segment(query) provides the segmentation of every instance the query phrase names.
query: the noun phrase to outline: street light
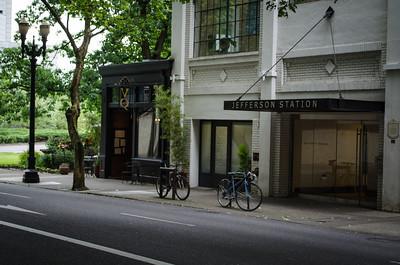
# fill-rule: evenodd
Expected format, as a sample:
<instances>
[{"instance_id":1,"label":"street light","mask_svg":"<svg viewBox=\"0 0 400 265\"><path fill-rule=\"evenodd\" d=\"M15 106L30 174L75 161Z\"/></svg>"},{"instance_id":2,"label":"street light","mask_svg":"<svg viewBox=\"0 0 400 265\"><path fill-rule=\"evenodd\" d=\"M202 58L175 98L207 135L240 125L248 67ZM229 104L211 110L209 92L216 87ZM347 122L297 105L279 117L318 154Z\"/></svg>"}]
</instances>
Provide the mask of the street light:
<instances>
[{"instance_id":1,"label":"street light","mask_svg":"<svg viewBox=\"0 0 400 265\"><path fill-rule=\"evenodd\" d=\"M42 47L38 48L35 42L35 38L33 37L32 45L25 44L26 38L27 33L29 29L29 23L23 18L19 23L19 31L21 39L22 56L28 55L31 65L31 77L30 100L30 113L29 120L30 118L29 135L29 147L28 168L24 172L23 178L23 182L28 183L36 183L40 182L39 176L35 166L35 156L34 152L35 136L35 83L37 61L36 57L42 55L45 57L47 37L49 33L50 28L48 23L43 23L40 27L39 35L42 37Z\"/></svg>"}]
</instances>

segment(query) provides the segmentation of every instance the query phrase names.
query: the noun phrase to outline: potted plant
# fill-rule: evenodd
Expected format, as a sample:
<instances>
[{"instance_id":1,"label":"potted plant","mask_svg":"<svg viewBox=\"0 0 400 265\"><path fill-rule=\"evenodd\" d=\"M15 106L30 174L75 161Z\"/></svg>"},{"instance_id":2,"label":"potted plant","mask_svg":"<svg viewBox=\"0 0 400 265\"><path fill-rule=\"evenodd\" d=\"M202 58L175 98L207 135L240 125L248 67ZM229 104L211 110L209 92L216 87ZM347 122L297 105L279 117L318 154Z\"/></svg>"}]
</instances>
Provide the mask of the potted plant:
<instances>
[{"instance_id":1,"label":"potted plant","mask_svg":"<svg viewBox=\"0 0 400 265\"><path fill-rule=\"evenodd\" d=\"M240 144L238 147L238 153L240 170L242 171L246 171L250 169L251 161L248 150L247 145L243 144Z\"/></svg>"},{"instance_id":2,"label":"potted plant","mask_svg":"<svg viewBox=\"0 0 400 265\"><path fill-rule=\"evenodd\" d=\"M225 38L221 38L219 42L220 49L220 53L226 53L228 52L231 45L235 46L236 45L235 40L234 42L231 38L227 37L223 37Z\"/></svg>"}]
</instances>

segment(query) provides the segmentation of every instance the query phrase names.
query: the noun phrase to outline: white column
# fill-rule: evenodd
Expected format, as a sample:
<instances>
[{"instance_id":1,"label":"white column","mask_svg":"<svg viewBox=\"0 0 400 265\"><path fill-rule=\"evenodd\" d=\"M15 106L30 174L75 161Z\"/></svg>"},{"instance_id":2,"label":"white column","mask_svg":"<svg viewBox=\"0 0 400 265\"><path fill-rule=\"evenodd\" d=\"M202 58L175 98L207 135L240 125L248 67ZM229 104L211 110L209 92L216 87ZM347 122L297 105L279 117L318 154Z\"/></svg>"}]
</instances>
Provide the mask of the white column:
<instances>
[{"instance_id":1,"label":"white column","mask_svg":"<svg viewBox=\"0 0 400 265\"><path fill-rule=\"evenodd\" d=\"M172 21L171 44L171 58L174 59L173 67L171 75L172 82L171 87L173 93L181 98L182 104L182 113L183 111L184 82L185 80L184 72L185 66L185 39L186 11L186 6L178 2L173 2L172 7Z\"/></svg>"},{"instance_id":2,"label":"white column","mask_svg":"<svg viewBox=\"0 0 400 265\"><path fill-rule=\"evenodd\" d=\"M277 10L272 11L268 11L265 9L265 5L262 5L262 18L260 48L260 69L262 74L276 62L277 38L277 30L278 14ZM271 147L271 113L267 112L261 112L259 120L260 124L259 131L260 146L259 165L259 184L265 196L269 196L270 192L270 171L271 166L270 162L271 153L270 155ZM261 92L260 99L275 99L276 75L275 68L267 74L264 81L261 84ZM278 1L276 1L277 7L278 5Z\"/></svg>"},{"instance_id":3,"label":"white column","mask_svg":"<svg viewBox=\"0 0 400 265\"><path fill-rule=\"evenodd\" d=\"M389 122L400 123L400 68L400 26L400 1L396 0L388 0L387 15L387 53L386 64L384 68L386 71L385 106L385 123L384 146L383 169L383 183L382 206L384 210L400 212L400 138L394 139L390 139L388 136L388 126Z\"/></svg>"},{"instance_id":4,"label":"white column","mask_svg":"<svg viewBox=\"0 0 400 265\"><path fill-rule=\"evenodd\" d=\"M200 158L199 156L200 152L199 147L200 149L200 121L198 120L193 120L192 119L190 133L191 131L190 139L191 137L190 148L190 186L193 187L197 187L199 184L199 164Z\"/></svg>"}]
</instances>

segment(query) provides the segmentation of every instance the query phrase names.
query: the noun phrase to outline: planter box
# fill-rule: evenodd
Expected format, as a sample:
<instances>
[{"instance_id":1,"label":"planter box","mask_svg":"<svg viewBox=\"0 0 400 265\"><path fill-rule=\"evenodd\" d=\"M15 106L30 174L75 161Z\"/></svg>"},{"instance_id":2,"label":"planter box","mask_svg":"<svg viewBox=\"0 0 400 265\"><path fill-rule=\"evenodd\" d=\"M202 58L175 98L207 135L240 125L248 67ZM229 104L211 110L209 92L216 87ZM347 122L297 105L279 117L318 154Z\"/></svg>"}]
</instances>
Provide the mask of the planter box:
<instances>
[{"instance_id":1,"label":"planter box","mask_svg":"<svg viewBox=\"0 0 400 265\"><path fill-rule=\"evenodd\" d=\"M59 170L60 174L65 175L67 175L69 173L70 169L69 163L63 163L59 166Z\"/></svg>"}]
</instances>

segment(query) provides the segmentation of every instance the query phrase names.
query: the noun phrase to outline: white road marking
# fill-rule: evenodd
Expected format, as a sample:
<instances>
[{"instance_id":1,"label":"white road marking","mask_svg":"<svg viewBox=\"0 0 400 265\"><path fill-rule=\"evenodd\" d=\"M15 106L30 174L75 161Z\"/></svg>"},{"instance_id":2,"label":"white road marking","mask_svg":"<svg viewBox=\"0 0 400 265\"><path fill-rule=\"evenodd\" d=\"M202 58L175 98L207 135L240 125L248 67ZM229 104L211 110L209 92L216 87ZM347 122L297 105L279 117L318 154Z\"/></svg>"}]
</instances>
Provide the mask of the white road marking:
<instances>
[{"instance_id":1,"label":"white road marking","mask_svg":"<svg viewBox=\"0 0 400 265\"><path fill-rule=\"evenodd\" d=\"M17 207L10 205L0 205L0 208L11 210L23 212L28 213L40 215L45 215L45 214L29 210Z\"/></svg>"},{"instance_id":2,"label":"white road marking","mask_svg":"<svg viewBox=\"0 0 400 265\"><path fill-rule=\"evenodd\" d=\"M175 224L187 226L191 227L195 227L197 225L191 224L190 224L178 222L167 220L155 218L143 216L137 215L126 213L120 213L121 215L133 217L144 219L146 219L156 221L162 222Z\"/></svg>"},{"instance_id":3,"label":"white road marking","mask_svg":"<svg viewBox=\"0 0 400 265\"><path fill-rule=\"evenodd\" d=\"M123 251L92 243L76 239L60 235L44 231L35 229L28 227L15 224L3 221L0 221L0 225L1 225L17 229L36 234L63 241L74 244L79 245L90 248L105 252L124 257L154 265L173 265L173 264L161 261L146 257Z\"/></svg>"},{"instance_id":4,"label":"white road marking","mask_svg":"<svg viewBox=\"0 0 400 265\"><path fill-rule=\"evenodd\" d=\"M8 193L0 192L0 195L4 195L16 197L30 199L31 197L19 195Z\"/></svg>"},{"instance_id":5,"label":"white road marking","mask_svg":"<svg viewBox=\"0 0 400 265\"><path fill-rule=\"evenodd\" d=\"M390 263L395 264L400 264L400 261L390 261Z\"/></svg>"}]
</instances>

